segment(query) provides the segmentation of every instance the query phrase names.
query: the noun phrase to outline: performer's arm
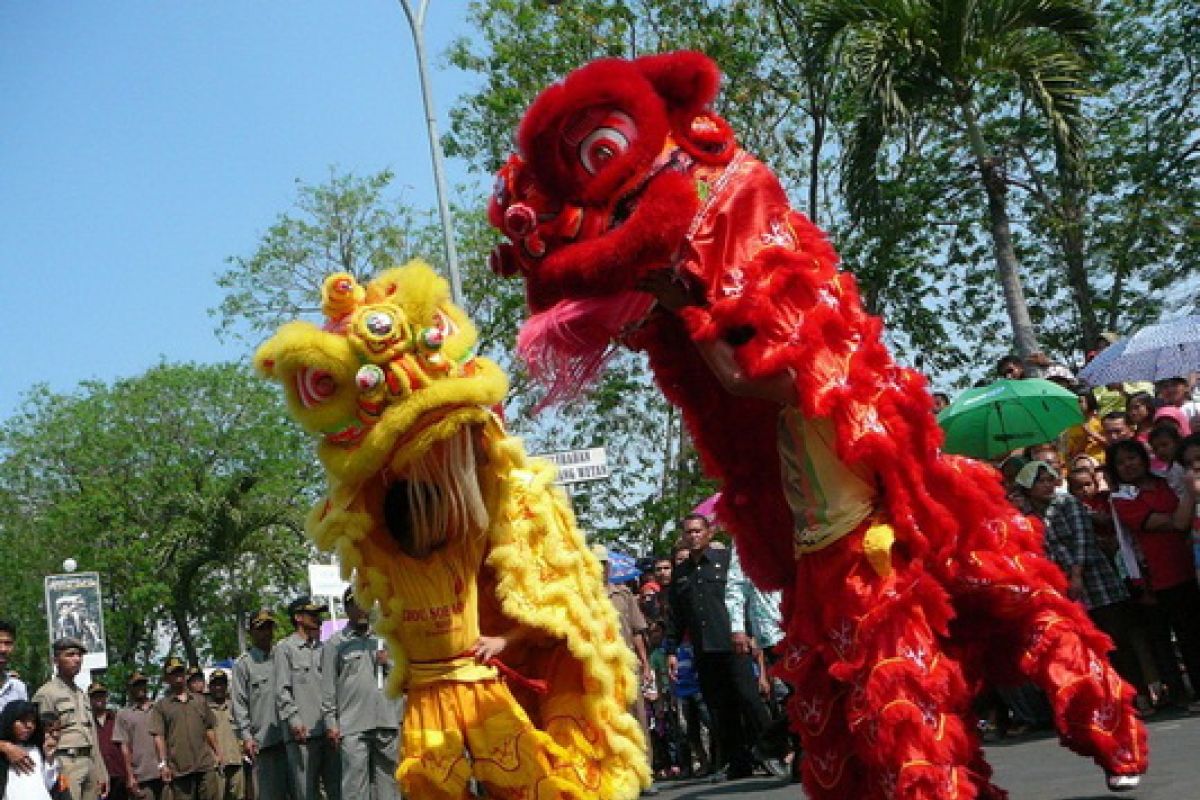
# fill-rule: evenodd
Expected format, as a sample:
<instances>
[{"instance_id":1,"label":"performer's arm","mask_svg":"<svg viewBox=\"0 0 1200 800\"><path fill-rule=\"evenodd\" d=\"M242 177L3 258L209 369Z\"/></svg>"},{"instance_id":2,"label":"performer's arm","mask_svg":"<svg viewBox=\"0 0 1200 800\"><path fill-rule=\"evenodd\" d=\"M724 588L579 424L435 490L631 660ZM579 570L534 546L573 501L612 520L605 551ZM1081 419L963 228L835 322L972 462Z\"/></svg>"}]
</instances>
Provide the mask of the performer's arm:
<instances>
[{"instance_id":1,"label":"performer's arm","mask_svg":"<svg viewBox=\"0 0 1200 800\"><path fill-rule=\"evenodd\" d=\"M492 658L498 657L509 645L528 638L533 632L524 626L517 625L500 635L492 636L480 636L472 647L471 652L479 663L485 663Z\"/></svg>"},{"instance_id":2,"label":"performer's arm","mask_svg":"<svg viewBox=\"0 0 1200 800\"><path fill-rule=\"evenodd\" d=\"M729 343L719 338L694 342L700 355L726 391L737 396L752 397L790 406L798 402L793 376L790 370L762 377L753 377L746 374L736 360L733 348ZM661 307L672 314L684 308L695 304L694 294L669 271L661 270L649 274L636 284L638 289L654 295Z\"/></svg>"}]
</instances>

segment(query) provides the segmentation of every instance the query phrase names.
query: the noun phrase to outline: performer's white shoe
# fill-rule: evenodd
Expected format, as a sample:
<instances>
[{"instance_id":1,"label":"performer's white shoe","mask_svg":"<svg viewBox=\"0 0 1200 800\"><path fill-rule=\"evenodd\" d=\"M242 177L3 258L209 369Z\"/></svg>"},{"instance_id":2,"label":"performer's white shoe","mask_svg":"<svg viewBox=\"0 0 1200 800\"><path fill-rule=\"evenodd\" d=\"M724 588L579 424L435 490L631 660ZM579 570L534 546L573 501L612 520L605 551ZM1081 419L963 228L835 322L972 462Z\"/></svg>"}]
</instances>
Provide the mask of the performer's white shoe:
<instances>
[{"instance_id":1,"label":"performer's white shoe","mask_svg":"<svg viewBox=\"0 0 1200 800\"><path fill-rule=\"evenodd\" d=\"M1119 792L1130 791L1139 787L1141 775L1129 775L1107 774L1107 787L1110 791Z\"/></svg>"}]
</instances>

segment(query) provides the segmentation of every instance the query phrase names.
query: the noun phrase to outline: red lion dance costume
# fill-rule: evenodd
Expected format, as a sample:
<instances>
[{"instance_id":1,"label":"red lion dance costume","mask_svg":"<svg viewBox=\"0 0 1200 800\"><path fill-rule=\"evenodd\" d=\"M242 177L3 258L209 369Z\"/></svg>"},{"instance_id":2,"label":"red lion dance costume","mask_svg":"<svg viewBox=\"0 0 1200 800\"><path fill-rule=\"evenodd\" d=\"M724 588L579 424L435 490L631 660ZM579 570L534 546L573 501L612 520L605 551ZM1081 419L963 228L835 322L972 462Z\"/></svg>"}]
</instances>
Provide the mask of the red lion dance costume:
<instances>
[{"instance_id":1,"label":"red lion dance costume","mask_svg":"<svg viewBox=\"0 0 1200 800\"><path fill-rule=\"evenodd\" d=\"M682 52L632 60L606 59L589 64L542 92L529 109L516 136L519 150L500 173L489 217L510 239L493 254L493 270L523 277L532 314L519 343L533 370L553 377L552 398L596 375L614 338L647 353L659 387L681 410L707 470L723 483L717 515L734 535L746 570L761 587L784 589L785 655L777 674L797 688L788 712L804 743L804 786L812 798L1003 798L1007 794L991 784L969 708L982 682L1034 682L1047 692L1063 743L1104 767L1113 788L1147 768L1146 736L1132 709L1133 690L1106 663L1111 643L1065 593L1065 578L1043 554L1040 527L1007 504L994 470L972 460L945 455L923 377L895 363L881 340L881 322L864 311L853 276L836 271L837 255L820 231L790 205L775 175L736 145L730 126L709 109L720 82L716 65L700 53ZM752 377L792 375L797 403L787 408L725 392L696 349L716 339L730 344L740 370ZM655 298L634 288L650 273L666 269L690 288L698 302L674 315L655 309Z\"/></svg>"}]
</instances>

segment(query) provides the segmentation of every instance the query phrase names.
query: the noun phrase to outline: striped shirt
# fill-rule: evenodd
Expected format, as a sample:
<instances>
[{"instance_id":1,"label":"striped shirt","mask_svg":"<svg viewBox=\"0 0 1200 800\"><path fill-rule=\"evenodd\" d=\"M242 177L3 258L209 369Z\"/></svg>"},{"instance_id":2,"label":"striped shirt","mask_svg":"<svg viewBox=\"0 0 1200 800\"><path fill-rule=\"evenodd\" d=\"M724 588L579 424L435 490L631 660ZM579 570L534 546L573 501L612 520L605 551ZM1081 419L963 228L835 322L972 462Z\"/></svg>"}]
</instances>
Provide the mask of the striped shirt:
<instances>
[{"instance_id":1,"label":"striped shirt","mask_svg":"<svg viewBox=\"0 0 1200 800\"><path fill-rule=\"evenodd\" d=\"M1082 565L1083 589L1082 602L1086 608L1093 609L1128 600L1128 593L1114 566L1099 548L1088 508L1072 495L1055 495L1041 515L1045 525L1045 547L1048 556L1065 572L1078 565Z\"/></svg>"}]
</instances>

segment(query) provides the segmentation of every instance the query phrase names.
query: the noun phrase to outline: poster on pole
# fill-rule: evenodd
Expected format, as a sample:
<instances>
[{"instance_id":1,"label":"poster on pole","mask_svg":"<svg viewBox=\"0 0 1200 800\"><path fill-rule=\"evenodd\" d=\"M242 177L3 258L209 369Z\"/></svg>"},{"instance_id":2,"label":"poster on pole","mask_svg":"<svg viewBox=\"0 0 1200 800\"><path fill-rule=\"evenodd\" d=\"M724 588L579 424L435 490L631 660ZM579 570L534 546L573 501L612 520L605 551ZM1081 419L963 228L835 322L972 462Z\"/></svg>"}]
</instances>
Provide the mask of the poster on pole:
<instances>
[{"instance_id":1,"label":"poster on pole","mask_svg":"<svg viewBox=\"0 0 1200 800\"><path fill-rule=\"evenodd\" d=\"M78 638L86 649L83 661L83 670L95 670L107 668L106 644L104 630L100 577L93 572L52 575L45 577L45 596L50 642L66 637Z\"/></svg>"}]
</instances>

